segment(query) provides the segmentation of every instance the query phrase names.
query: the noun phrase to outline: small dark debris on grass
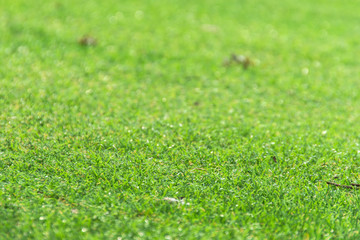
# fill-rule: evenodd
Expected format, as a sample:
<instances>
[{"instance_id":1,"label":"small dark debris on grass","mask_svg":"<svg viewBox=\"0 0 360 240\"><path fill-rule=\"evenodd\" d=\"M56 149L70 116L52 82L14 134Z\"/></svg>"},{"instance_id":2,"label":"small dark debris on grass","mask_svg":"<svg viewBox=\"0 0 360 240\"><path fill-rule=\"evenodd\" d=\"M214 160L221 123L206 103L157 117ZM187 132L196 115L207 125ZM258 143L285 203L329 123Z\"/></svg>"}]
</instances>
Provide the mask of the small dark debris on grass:
<instances>
[{"instance_id":1,"label":"small dark debris on grass","mask_svg":"<svg viewBox=\"0 0 360 240\"><path fill-rule=\"evenodd\" d=\"M350 189L359 189L355 186L360 186L360 184L359 184L343 185L332 182L327 181L326 183L329 185L332 185L338 187Z\"/></svg>"},{"instance_id":2,"label":"small dark debris on grass","mask_svg":"<svg viewBox=\"0 0 360 240\"><path fill-rule=\"evenodd\" d=\"M271 157L274 163L277 163L277 159L276 156L273 156Z\"/></svg>"},{"instance_id":3,"label":"small dark debris on grass","mask_svg":"<svg viewBox=\"0 0 360 240\"><path fill-rule=\"evenodd\" d=\"M83 37L78 40L78 43L83 46L96 46L97 44L97 40L95 38L88 35L84 35Z\"/></svg>"},{"instance_id":4,"label":"small dark debris on grass","mask_svg":"<svg viewBox=\"0 0 360 240\"><path fill-rule=\"evenodd\" d=\"M235 65L240 65L242 66L244 70L248 69L253 63L249 57L242 55L238 55L233 53L230 57L224 60L223 64L225 67L229 67Z\"/></svg>"},{"instance_id":5,"label":"small dark debris on grass","mask_svg":"<svg viewBox=\"0 0 360 240\"><path fill-rule=\"evenodd\" d=\"M201 104L197 101L193 103L195 107L196 106L199 106Z\"/></svg>"}]
</instances>

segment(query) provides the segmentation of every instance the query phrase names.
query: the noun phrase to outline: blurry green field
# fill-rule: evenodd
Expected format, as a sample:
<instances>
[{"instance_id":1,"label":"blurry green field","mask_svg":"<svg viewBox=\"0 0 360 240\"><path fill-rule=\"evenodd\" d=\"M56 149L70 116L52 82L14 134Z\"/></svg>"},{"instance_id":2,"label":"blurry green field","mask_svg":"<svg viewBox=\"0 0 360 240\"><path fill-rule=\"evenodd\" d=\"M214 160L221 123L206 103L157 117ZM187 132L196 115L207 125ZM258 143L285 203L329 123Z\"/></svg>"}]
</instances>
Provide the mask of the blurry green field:
<instances>
[{"instance_id":1,"label":"blurry green field","mask_svg":"<svg viewBox=\"0 0 360 240\"><path fill-rule=\"evenodd\" d=\"M195 1L165 0L52 1L0 0L0 239L299 239L360 239L360 191L329 186L324 182L331 181L341 184L360 183L360 59L358 55L360 48L359 2L334 0L303 1L247 0L199 0ZM246 55L253 64L246 70L236 64L226 67L222 62L232 54ZM83 46L78 42L85 34L97 40L97 46ZM179 202L169 202L166 198L177 198Z\"/></svg>"}]
</instances>

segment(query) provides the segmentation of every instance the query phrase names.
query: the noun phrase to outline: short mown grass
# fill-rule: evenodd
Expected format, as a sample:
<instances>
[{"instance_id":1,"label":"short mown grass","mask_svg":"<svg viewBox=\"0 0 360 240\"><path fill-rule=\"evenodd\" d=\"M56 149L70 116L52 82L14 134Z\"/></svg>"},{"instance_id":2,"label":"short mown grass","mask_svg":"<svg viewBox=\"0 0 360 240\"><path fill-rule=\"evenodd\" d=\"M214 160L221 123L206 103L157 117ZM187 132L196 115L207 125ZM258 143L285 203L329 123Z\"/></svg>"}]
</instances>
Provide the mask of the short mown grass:
<instances>
[{"instance_id":1,"label":"short mown grass","mask_svg":"<svg viewBox=\"0 0 360 240\"><path fill-rule=\"evenodd\" d=\"M333 0L302 1L248 0L200 0L196 1L164 0L135 1L131 0L86 1L82 0L46 1L2 0L0 12L0 239L300 239L359 239L360 205L360 191L326 185L326 180L346 185L360 182L360 77L359 66L360 36L359 17L360 2ZM246 70L238 63L226 66L222 63L233 54L246 56L252 63ZM87 44L83 37L97 40Z\"/></svg>"}]
</instances>

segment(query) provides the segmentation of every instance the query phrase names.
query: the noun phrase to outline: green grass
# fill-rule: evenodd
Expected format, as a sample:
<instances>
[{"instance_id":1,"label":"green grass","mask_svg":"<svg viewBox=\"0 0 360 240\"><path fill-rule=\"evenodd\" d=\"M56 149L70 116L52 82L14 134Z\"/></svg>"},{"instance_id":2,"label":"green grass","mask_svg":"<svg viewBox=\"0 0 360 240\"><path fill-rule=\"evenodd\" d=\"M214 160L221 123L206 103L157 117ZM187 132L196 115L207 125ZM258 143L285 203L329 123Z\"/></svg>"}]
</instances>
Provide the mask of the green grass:
<instances>
[{"instance_id":1,"label":"green grass","mask_svg":"<svg viewBox=\"0 0 360 240\"><path fill-rule=\"evenodd\" d=\"M207 0L190 1L170 0L49 1L1 0L0 16L0 239L312 239L360 239L360 191L330 187L324 182L329 180L344 184L360 182L360 118L359 69L360 33L358 13L360 1L343 1ZM254 63L247 71L238 66L224 67L221 63L233 53L247 55ZM78 45L78 39L87 34L97 38L98 46L88 47ZM186 204L166 202L165 197L183 199Z\"/></svg>"}]
</instances>

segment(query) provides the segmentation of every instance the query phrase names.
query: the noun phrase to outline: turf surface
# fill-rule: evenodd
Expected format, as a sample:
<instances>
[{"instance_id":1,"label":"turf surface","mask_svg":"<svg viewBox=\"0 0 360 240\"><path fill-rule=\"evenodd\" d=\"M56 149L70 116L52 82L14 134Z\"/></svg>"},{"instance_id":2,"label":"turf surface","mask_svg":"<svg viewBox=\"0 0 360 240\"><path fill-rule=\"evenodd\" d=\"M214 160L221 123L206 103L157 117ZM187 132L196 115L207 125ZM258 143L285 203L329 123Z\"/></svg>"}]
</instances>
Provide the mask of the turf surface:
<instances>
[{"instance_id":1,"label":"turf surface","mask_svg":"<svg viewBox=\"0 0 360 240\"><path fill-rule=\"evenodd\" d=\"M167 0L50 1L0 0L0 239L309 239L359 239L359 191L328 186L326 180L342 184L359 183L360 131L359 59L360 33L358 13L360 2L333 0L278 1L272 0L203 0L193 1ZM225 67L222 62L234 53L248 57L252 64L246 69L236 63ZM85 34L97 42L80 40Z\"/></svg>"}]
</instances>

